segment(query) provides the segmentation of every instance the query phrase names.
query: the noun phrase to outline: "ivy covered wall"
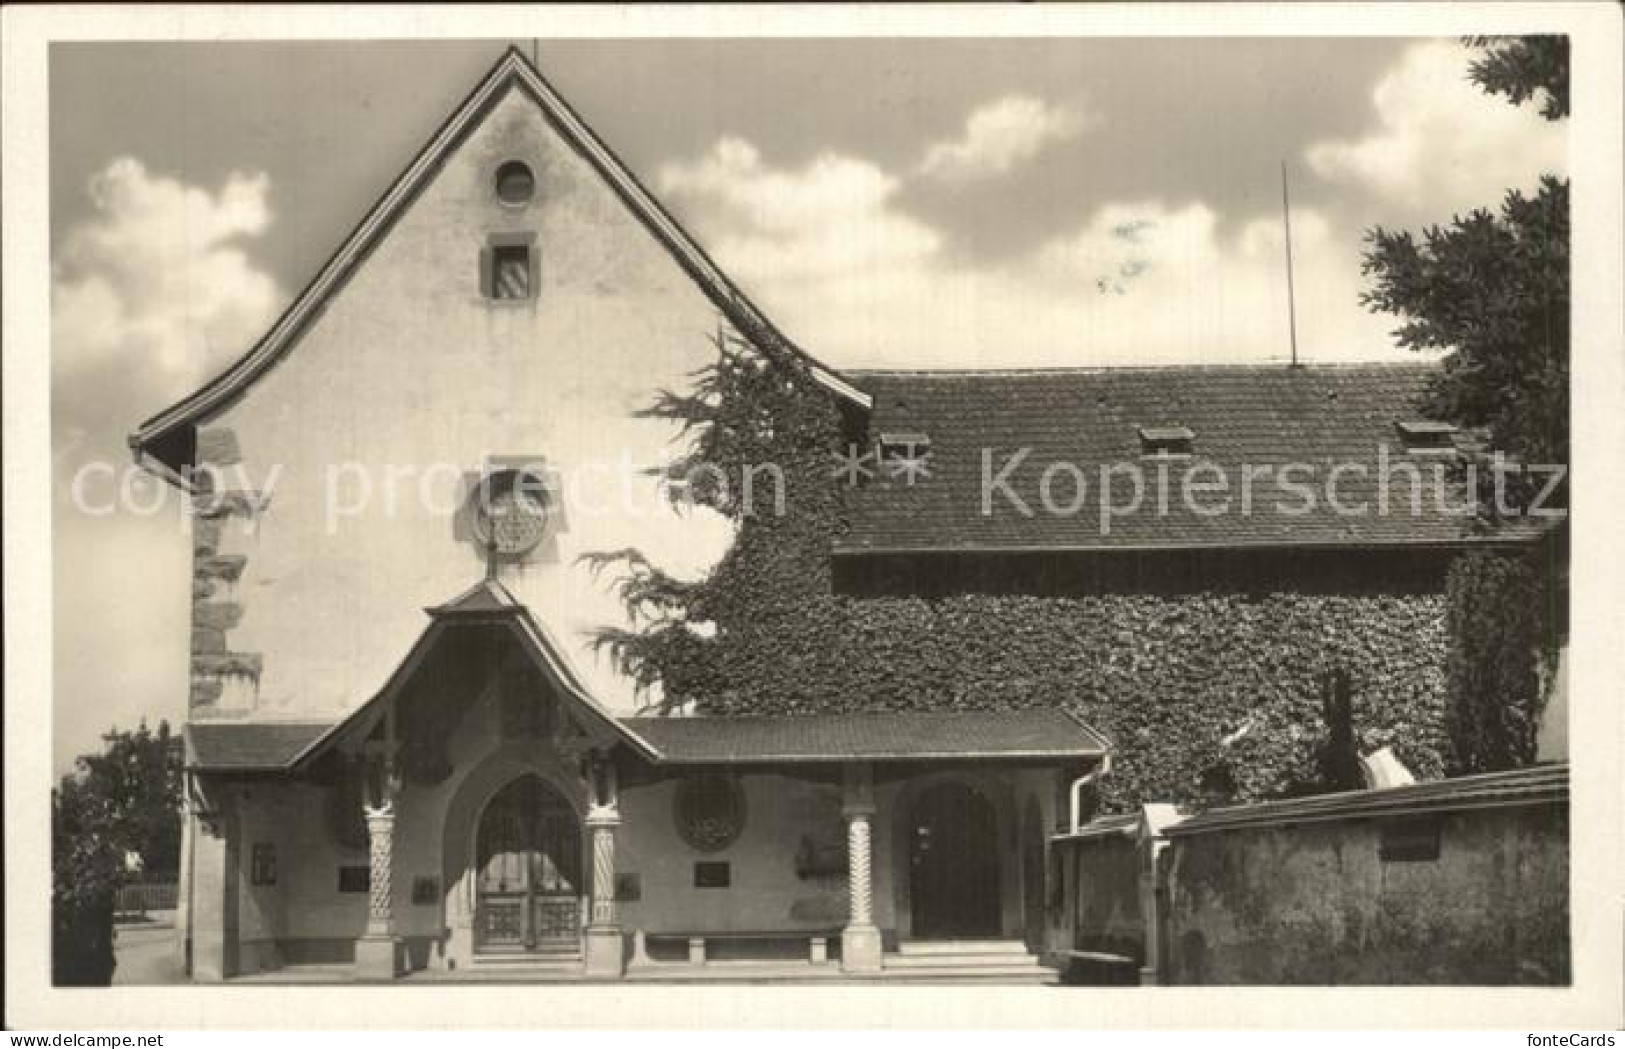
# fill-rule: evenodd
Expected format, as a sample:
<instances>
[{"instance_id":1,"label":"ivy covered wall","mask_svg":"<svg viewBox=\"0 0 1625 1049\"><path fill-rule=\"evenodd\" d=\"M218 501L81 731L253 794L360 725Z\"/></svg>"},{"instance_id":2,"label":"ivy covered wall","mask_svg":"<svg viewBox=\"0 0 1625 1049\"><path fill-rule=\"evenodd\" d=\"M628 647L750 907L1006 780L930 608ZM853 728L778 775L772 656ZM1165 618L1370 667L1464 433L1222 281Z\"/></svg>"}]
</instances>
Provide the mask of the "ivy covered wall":
<instances>
[{"instance_id":1,"label":"ivy covered wall","mask_svg":"<svg viewBox=\"0 0 1625 1049\"><path fill-rule=\"evenodd\" d=\"M948 560L906 564L832 558L830 542L844 531L843 481L831 475L831 450L869 439L792 360L766 361L735 335L718 333L719 366L701 376L693 393L665 395L650 411L691 426L693 454L677 471L709 463L722 478L738 478L746 465L776 462L784 473L782 513L758 489L754 507L743 503L738 484L689 485L684 496L738 522L738 541L709 577L696 583L674 580L630 550L595 557L616 579L633 618L630 628L606 630L598 640L667 707L716 714L1063 707L1104 732L1115 742L1116 767L1102 782L1102 808L1122 809L1146 800L1208 804L1325 790L1328 678L1340 667L1352 685L1352 738L1361 752L1389 744L1420 777L1444 772L1447 643L1443 563L1406 561L1382 571L1349 570L1347 560L1276 561L1267 574L1212 557L1199 566L1177 556L1137 558L1133 568L1101 571L1060 560L1022 565Z\"/></svg>"}]
</instances>

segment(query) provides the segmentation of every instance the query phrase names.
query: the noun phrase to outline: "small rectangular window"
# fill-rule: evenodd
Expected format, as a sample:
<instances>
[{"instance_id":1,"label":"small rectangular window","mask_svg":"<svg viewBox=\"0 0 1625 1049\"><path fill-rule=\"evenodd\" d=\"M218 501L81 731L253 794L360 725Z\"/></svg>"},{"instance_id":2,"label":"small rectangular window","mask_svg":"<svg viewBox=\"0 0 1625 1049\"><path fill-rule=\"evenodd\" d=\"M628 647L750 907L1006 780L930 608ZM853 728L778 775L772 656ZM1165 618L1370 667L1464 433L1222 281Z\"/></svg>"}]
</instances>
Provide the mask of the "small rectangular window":
<instances>
[{"instance_id":1,"label":"small rectangular window","mask_svg":"<svg viewBox=\"0 0 1625 1049\"><path fill-rule=\"evenodd\" d=\"M255 886L272 886L276 884L276 864L275 847L273 843L259 842L252 845L251 864L251 884Z\"/></svg>"},{"instance_id":2,"label":"small rectangular window","mask_svg":"<svg viewBox=\"0 0 1625 1049\"><path fill-rule=\"evenodd\" d=\"M694 888L729 888L731 881L730 863L723 861L703 861L694 863Z\"/></svg>"},{"instance_id":3,"label":"small rectangular window","mask_svg":"<svg viewBox=\"0 0 1625 1049\"><path fill-rule=\"evenodd\" d=\"M1142 455L1147 457L1182 458L1191 456L1193 451L1194 434L1192 430L1183 426L1142 426L1138 428Z\"/></svg>"},{"instance_id":4,"label":"small rectangular window","mask_svg":"<svg viewBox=\"0 0 1625 1049\"><path fill-rule=\"evenodd\" d=\"M1416 420L1396 423L1406 451L1414 455L1454 455L1457 451L1456 439L1457 427L1448 423L1429 420Z\"/></svg>"},{"instance_id":5,"label":"small rectangular window","mask_svg":"<svg viewBox=\"0 0 1625 1049\"><path fill-rule=\"evenodd\" d=\"M338 892L343 893L366 893L370 891L370 868L366 866L341 866L338 870Z\"/></svg>"},{"instance_id":6,"label":"small rectangular window","mask_svg":"<svg viewBox=\"0 0 1625 1049\"><path fill-rule=\"evenodd\" d=\"M524 244L495 244L489 250L491 270L489 284L491 298L501 301L517 301L529 299L532 293L531 248Z\"/></svg>"}]
</instances>

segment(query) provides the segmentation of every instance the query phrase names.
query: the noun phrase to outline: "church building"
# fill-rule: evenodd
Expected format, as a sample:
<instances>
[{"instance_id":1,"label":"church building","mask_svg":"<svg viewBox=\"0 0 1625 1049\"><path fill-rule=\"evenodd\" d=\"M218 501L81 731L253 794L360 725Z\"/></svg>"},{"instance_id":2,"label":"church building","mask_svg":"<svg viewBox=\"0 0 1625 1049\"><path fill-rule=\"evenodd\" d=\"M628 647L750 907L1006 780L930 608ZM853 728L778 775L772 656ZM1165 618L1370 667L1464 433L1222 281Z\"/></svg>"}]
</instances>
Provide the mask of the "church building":
<instances>
[{"instance_id":1,"label":"church building","mask_svg":"<svg viewBox=\"0 0 1625 1049\"><path fill-rule=\"evenodd\" d=\"M1102 519L1090 484L1116 461L1155 469L1356 462L1426 476L1458 436L1418 413L1429 370L1420 366L1206 367L1016 372L837 372L775 327L520 52L510 50L461 103L261 340L226 371L131 435L137 461L192 495L194 557L185 823L176 947L194 981L307 975L314 979L659 979L740 976L1041 979L1061 943L1048 840L1101 808L1286 792L1313 776L1327 734L1398 749L1420 775L1442 771L1445 565L1480 540L1459 514L1431 504L1390 513L1276 512L1296 491L1272 489L1245 513L1146 504ZM767 503L733 515L674 507L664 472L690 436L673 413L648 410L691 386L727 346L795 389L828 439L799 447L801 467L728 478ZM616 582L610 561L686 579L757 579L756 589L664 625L664 648L616 659L603 630L624 623L640 577ZM765 409L754 423L770 445L806 422ZM1349 485L1348 502L1375 501L1377 476ZM823 477L815 498L794 486Z\"/></svg>"}]
</instances>

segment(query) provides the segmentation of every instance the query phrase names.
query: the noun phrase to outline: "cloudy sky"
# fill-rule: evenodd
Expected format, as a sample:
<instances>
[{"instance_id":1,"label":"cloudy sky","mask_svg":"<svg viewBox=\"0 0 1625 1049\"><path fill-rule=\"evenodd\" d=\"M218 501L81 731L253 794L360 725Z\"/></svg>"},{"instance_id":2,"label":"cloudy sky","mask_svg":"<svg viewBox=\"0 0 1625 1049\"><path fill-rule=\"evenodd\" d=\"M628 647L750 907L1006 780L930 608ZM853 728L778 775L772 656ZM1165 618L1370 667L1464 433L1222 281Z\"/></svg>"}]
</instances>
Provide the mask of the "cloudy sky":
<instances>
[{"instance_id":1,"label":"cloudy sky","mask_svg":"<svg viewBox=\"0 0 1625 1049\"><path fill-rule=\"evenodd\" d=\"M1390 321L1358 306L1361 232L1375 224L1414 228L1484 204L1565 166L1565 127L1482 94L1465 82L1466 53L1456 41L1389 39L542 41L541 69L750 294L802 345L834 366L995 367L1285 359L1287 345L1279 166L1290 170L1301 354L1309 360L1395 360ZM72 481L87 461L126 462L123 435L246 349L506 46L507 41L363 44L55 44L50 59L53 417L56 500L56 764L60 770L109 726L185 714L189 550L174 499L151 514L84 515L71 506ZM109 499L114 482L95 474L81 489L94 502Z\"/></svg>"}]
</instances>

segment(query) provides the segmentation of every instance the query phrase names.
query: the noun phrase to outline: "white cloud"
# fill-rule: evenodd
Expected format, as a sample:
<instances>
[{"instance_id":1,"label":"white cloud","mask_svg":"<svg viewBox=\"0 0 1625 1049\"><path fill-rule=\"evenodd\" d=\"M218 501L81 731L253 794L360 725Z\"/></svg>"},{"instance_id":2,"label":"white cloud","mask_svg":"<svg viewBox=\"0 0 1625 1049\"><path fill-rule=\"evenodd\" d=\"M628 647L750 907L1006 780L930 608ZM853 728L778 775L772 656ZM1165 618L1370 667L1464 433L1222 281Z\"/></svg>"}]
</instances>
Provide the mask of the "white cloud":
<instances>
[{"instance_id":1,"label":"white cloud","mask_svg":"<svg viewBox=\"0 0 1625 1049\"><path fill-rule=\"evenodd\" d=\"M1055 106L1030 96L1012 95L980 107L970 114L959 137L952 141L937 143L929 147L919 167L920 175L947 181L972 181L1004 174L1035 156L1047 145L1080 134L1087 124L1083 116L1071 107Z\"/></svg>"},{"instance_id":2,"label":"white cloud","mask_svg":"<svg viewBox=\"0 0 1625 1049\"><path fill-rule=\"evenodd\" d=\"M1538 102L1515 108L1499 96L1489 96L1466 79L1471 54L1457 41L1431 41L1409 47L1399 64L1377 82L1372 94L1377 124L1361 138L1314 143L1306 152L1311 169L1327 180L1360 188L1397 211L1441 222L1452 213L1483 206L1495 208L1508 188L1532 189L1543 172L1561 173L1566 167L1566 122L1548 122L1538 115Z\"/></svg>"},{"instance_id":3,"label":"white cloud","mask_svg":"<svg viewBox=\"0 0 1625 1049\"><path fill-rule=\"evenodd\" d=\"M232 175L218 193L149 173L139 161L128 157L116 160L92 179L89 189L95 214L70 232L54 265L52 307L54 365L60 378L74 379L86 369L136 361L176 393L224 358L240 353L263 330L282 296L274 280L254 266L238 242L263 233L270 223L267 177Z\"/></svg>"},{"instance_id":4,"label":"white cloud","mask_svg":"<svg viewBox=\"0 0 1625 1049\"><path fill-rule=\"evenodd\" d=\"M830 154L817 156L803 171L791 172L768 168L753 145L732 137L717 142L708 153L693 163L669 165L659 173L663 192L693 204L693 213L709 228L729 229L729 259L743 271L768 271L787 282L818 282L850 272L871 272L909 266L939 250L941 236L925 225L894 210L891 203L901 183L867 161Z\"/></svg>"},{"instance_id":5,"label":"white cloud","mask_svg":"<svg viewBox=\"0 0 1625 1049\"><path fill-rule=\"evenodd\" d=\"M93 460L122 469L129 465L123 435L141 418L191 390L206 373L242 352L269 324L283 296L274 279L253 264L240 242L266 233L271 221L265 176L233 176L216 192L151 174L135 159L116 160L90 181L91 215L68 232L54 260L52 297L54 526L56 679L54 751L58 771L65 770L75 754L99 748L99 734L110 726L132 727L141 716L182 718L188 689L185 653L190 577L184 566L191 553L177 499L153 517L123 509L103 517L79 514L70 499L72 477ZM143 477L131 496L146 505L162 482ZM96 474L93 499L112 500L115 484ZM138 595L132 600L109 599L109 595Z\"/></svg>"},{"instance_id":6,"label":"white cloud","mask_svg":"<svg viewBox=\"0 0 1625 1049\"><path fill-rule=\"evenodd\" d=\"M729 139L697 161L663 170L660 185L718 259L799 342L836 366L997 367L1262 360L1288 353L1283 247L1277 223L1260 222L1232 231L1203 203L1109 202L1017 257L979 264L951 253L944 234L898 207L899 180L861 158L826 155L799 169L773 168L748 144ZM1307 355L1319 359L1366 359L1394 354L1384 331L1391 325L1359 308L1358 231L1335 231L1326 216L1301 208L1294 215L1300 341Z\"/></svg>"}]
</instances>

